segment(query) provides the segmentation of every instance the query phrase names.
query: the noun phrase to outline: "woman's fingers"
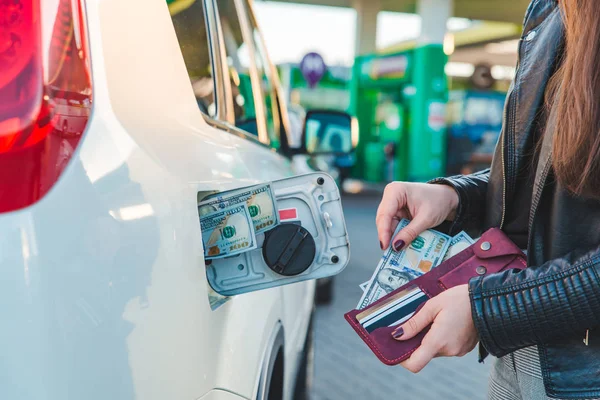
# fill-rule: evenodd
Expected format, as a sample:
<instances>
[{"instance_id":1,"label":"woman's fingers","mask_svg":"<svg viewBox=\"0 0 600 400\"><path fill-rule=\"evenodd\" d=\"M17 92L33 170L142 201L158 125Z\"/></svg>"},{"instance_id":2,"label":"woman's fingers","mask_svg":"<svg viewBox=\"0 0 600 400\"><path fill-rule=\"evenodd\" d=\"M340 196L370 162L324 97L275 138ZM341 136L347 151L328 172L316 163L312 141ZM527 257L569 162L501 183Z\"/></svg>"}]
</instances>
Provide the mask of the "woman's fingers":
<instances>
[{"instance_id":1,"label":"woman's fingers","mask_svg":"<svg viewBox=\"0 0 600 400\"><path fill-rule=\"evenodd\" d=\"M399 251L414 241L417 237L420 234L431 227L431 224L421 212L420 214L413 216L414 219L396 235L392 242L394 250Z\"/></svg>"},{"instance_id":2,"label":"woman's fingers","mask_svg":"<svg viewBox=\"0 0 600 400\"><path fill-rule=\"evenodd\" d=\"M402 365L412 372L418 372L435 357L442 356L461 356L466 354L474 348L478 340L477 330L475 328L471 314L471 307L467 283L450 288L447 290L425 303L421 311L416 312L415 316L392 333L397 340L405 340L411 338L430 324L431 328L423 338L422 342L418 348Z\"/></svg>"},{"instance_id":3,"label":"woman's fingers","mask_svg":"<svg viewBox=\"0 0 600 400\"><path fill-rule=\"evenodd\" d=\"M438 330L432 329L425 336L421 344L408 359L401 363L403 367L414 373L418 373L434 358L442 355L445 341L442 332Z\"/></svg>"},{"instance_id":4,"label":"woman's fingers","mask_svg":"<svg viewBox=\"0 0 600 400\"><path fill-rule=\"evenodd\" d=\"M413 354L406 360L401 363L402 366L408 370L414 373L418 373L437 355L438 349L434 346L427 345L424 343L415 350Z\"/></svg>"},{"instance_id":5,"label":"woman's fingers","mask_svg":"<svg viewBox=\"0 0 600 400\"><path fill-rule=\"evenodd\" d=\"M439 312L435 299L428 301L415 315L400 327L393 332L393 335L396 340L406 340L415 336L428 326L432 324ZM402 366L414 373L421 371L440 351L442 344L438 337L439 333L432 329L425 336L421 344L409 358L402 363Z\"/></svg>"},{"instance_id":6,"label":"woman's fingers","mask_svg":"<svg viewBox=\"0 0 600 400\"><path fill-rule=\"evenodd\" d=\"M405 323L397 328L392 332L392 336L399 341L411 339L432 323L439 312L435 299L431 299L424 304L420 310L417 309L417 313Z\"/></svg>"},{"instance_id":7,"label":"woman's fingers","mask_svg":"<svg viewBox=\"0 0 600 400\"><path fill-rule=\"evenodd\" d=\"M395 228L394 224L397 225L397 219L401 212L406 206L406 197L404 187L402 183L392 183L387 185L384 191L383 197L377 211L376 222L380 244L383 250L387 249L390 242L391 236Z\"/></svg>"},{"instance_id":8,"label":"woman's fingers","mask_svg":"<svg viewBox=\"0 0 600 400\"><path fill-rule=\"evenodd\" d=\"M376 221L378 232L378 236L382 249L387 249L390 241L396 250L400 250L414 241L416 237L424 231L438 225L448 218L454 218L459 201L457 192L452 187L419 183L394 182L386 186L383 197L378 209ZM392 239L396 220L402 217L411 219L411 223L403 229Z\"/></svg>"}]
</instances>

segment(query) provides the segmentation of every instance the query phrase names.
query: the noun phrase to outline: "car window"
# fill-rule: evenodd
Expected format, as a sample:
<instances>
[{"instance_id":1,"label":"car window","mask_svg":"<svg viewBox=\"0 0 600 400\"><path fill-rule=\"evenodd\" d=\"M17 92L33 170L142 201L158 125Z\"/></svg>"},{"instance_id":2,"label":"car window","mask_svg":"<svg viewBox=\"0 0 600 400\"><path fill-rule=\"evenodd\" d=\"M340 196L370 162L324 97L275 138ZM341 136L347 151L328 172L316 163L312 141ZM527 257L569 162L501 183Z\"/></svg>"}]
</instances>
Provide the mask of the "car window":
<instances>
[{"instance_id":1,"label":"car window","mask_svg":"<svg viewBox=\"0 0 600 400\"><path fill-rule=\"evenodd\" d=\"M259 137L259 123L261 123L257 118L256 106L254 100L251 74L250 71L250 51L244 40L242 28L237 11L234 0L219 0L218 4L221 26L225 45L227 66L230 77L235 119L235 125L253 135Z\"/></svg>"},{"instance_id":2,"label":"car window","mask_svg":"<svg viewBox=\"0 0 600 400\"><path fill-rule=\"evenodd\" d=\"M267 131L271 142L271 146L277 148L279 147L280 128L277 104L277 98L275 94L275 89L271 75L270 64L264 44L253 13L250 11L250 7L247 0L242 2L244 3L249 20L254 48L256 53L256 65L258 74L261 81L262 98L264 102L265 116L267 127Z\"/></svg>"},{"instance_id":3,"label":"car window","mask_svg":"<svg viewBox=\"0 0 600 400\"><path fill-rule=\"evenodd\" d=\"M212 72L212 67L210 55L210 44L208 38L203 0L167 0L172 20L198 106L202 112L213 118L217 115L217 100L215 94L215 87Z\"/></svg>"}]
</instances>

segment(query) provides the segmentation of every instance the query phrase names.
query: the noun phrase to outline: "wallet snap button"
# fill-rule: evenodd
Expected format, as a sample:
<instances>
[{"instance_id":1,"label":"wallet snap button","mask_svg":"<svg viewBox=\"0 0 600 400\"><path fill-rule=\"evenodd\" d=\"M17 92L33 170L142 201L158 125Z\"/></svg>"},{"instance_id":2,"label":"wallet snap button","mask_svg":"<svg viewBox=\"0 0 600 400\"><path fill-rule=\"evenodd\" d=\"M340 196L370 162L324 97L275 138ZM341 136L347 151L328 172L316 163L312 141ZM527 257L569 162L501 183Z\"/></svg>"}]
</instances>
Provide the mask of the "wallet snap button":
<instances>
[{"instance_id":1,"label":"wallet snap button","mask_svg":"<svg viewBox=\"0 0 600 400\"><path fill-rule=\"evenodd\" d=\"M480 247L483 251L487 251L491 249L491 243L486 241L487 242L483 242Z\"/></svg>"},{"instance_id":2,"label":"wallet snap button","mask_svg":"<svg viewBox=\"0 0 600 400\"><path fill-rule=\"evenodd\" d=\"M476 269L476 273L479 275L484 275L487 271L486 267L484 266L478 266Z\"/></svg>"}]
</instances>

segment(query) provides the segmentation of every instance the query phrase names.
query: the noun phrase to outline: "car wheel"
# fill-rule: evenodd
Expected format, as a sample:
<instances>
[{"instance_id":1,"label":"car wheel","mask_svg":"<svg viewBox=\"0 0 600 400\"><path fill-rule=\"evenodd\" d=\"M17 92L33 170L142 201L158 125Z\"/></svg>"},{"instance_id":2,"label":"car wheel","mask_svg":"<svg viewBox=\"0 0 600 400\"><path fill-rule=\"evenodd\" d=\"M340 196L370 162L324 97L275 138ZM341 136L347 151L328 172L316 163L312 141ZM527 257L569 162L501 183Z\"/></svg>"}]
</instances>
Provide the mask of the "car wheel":
<instances>
[{"instance_id":1,"label":"car wheel","mask_svg":"<svg viewBox=\"0 0 600 400\"><path fill-rule=\"evenodd\" d=\"M333 278L326 278L317 283L316 292L316 303L321 305L326 304L330 304L333 299Z\"/></svg>"},{"instance_id":2,"label":"car wheel","mask_svg":"<svg viewBox=\"0 0 600 400\"><path fill-rule=\"evenodd\" d=\"M311 318L304 346L302 357L297 376L296 381L294 395L294 400L310 400L314 373L314 341L313 322L313 318Z\"/></svg>"}]
</instances>

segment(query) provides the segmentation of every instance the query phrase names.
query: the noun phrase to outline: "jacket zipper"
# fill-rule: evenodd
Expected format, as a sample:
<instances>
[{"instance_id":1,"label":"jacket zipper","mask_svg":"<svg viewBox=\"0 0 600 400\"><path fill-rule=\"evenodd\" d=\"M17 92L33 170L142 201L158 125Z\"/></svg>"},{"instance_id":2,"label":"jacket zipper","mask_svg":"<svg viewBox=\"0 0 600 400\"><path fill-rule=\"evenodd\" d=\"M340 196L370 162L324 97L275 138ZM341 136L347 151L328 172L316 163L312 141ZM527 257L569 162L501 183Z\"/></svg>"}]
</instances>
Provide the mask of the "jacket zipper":
<instances>
[{"instance_id":1,"label":"jacket zipper","mask_svg":"<svg viewBox=\"0 0 600 400\"><path fill-rule=\"evenodd\" d=\"M502 210L502 214L500 226L499 228L502 229L504 224L505 216L506 193L506 171L505 166L504 147L504 138L502 138L501 147L501 159L503 178L503 191Z\"/></svg>"},{"instance_id":2,"label":"jacket zipper","mask_svg":"<svg viewBox=\"0 0 600 400\"><path fill-rule=\"evenodd\" d=\"M532 237L531 232L533 224L543 189L545 185L545 182L551 166L551 161L550 163L552 153L550 152L546 158L544 168L540 177L538 185L535 189L536 191L535 195L533 199L531 211L529 219L529 232L528 247L530 247Z\"/></svg>"},{"instance_id":3,"label":"jacket zipper","mask_svg":"<svg viewBox=\"0 0 600 400\"><path fill-rule=\"evenodd\" d=\"M504 225L505 218L506 212L507 190L507 174L511 172L507 170L507 166L505 162L505 141L509 141L512 134L515 130L515 116L513 96L514 89L508 100L507 110L508 117L511 122L509 128L513 129L506 129L503 136L501 144L501 159L503 174L503 191L502 212L502 216L500 225L500 229L502 229ZM509 142L508 147L509 155L511 154L510 151L511 147ZM511 157L508 158L512 159ZM516 81L516 75L515 78Z\"/></svg>"},{"instance_id":4,"label":"jacket zipper","mask_svg":"<svg viewBox=\"0 0 600 400\"><path fill-rule=\"evenodd\" d=\"M507 100L507 106L505 109L505 122L509 117L510 124L504 132L501 143L501 160L503 175L503 189L502 212L501 222L499 228L502 229L504 225L506 213L507 189L507 167L505 159L505 141L509 141L516 128L515 114L516 115L514 96L517 89L520 66L521 53L523 38L520 38L518 46L518 57L513 88L511 91ZM510 152L510 143L508 143L509 147L508 149ZM509 156L511 155L509 151Z\"/></svg>"}]
</instances>

